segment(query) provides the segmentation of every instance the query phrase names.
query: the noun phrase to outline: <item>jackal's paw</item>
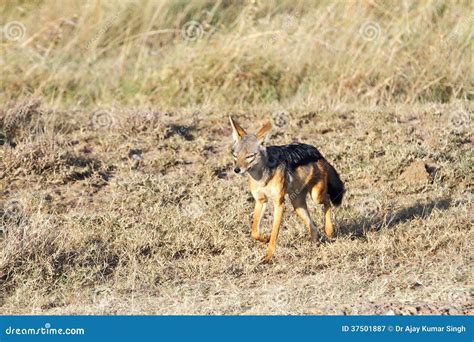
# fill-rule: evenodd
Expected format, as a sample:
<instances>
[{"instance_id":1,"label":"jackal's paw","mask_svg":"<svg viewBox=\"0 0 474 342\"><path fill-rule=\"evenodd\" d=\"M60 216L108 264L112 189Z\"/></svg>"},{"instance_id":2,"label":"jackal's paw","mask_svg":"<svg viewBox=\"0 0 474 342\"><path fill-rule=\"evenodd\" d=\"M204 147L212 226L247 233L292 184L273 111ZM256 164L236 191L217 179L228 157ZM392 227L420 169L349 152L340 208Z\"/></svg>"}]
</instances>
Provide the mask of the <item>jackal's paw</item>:
<instances>
[{"instance_id":1,"label":"jackal's paw","mask_svg":"<svg viewBox=\"0 0 474 342\"><path fill-rule=\"evenodd\" d=\"M335 237L324 236L322 242L327 243L331 243L336 241Z\"/></svg>"},{"instance_id":2,"label":"jackal's paw","mask_svg":"<svg viewBox=\"0 0 474 342\"><path fill-rule=\"evenodd\" d=\"M266 255L261 259L261 263L264 264L268 264L273 263L273 257L274 256L266 254L268 255Z\"/></svg>"},{"instance_id":3,"label":"jackal's paw","mask_svg":"<svg viewBox=\"0 0 474 342\"><path fill-rule=\"evenodd\" d=\"M335 241L336 240L332 237L330 237L325 234L321 234L321 236L319 238L319 242L322 244L330 243Z\"/></svg>"},{"instance_id":4,"label":"jackal's paw","mask_svg":"<svg viewBox=\"0 0 474 342\"><path fill-rule=\"evenodd\" d=\"M252 238L257 241L259 241L263 243L268 243L270 239L270 237L269 236L259 235L252 235Z\"/></svg>"},{"instance_id":5,"label":"jackal's paw","mask_svg":"<svg viewBox=\"0 0 474 342\"><path fill-rule=\"evenodd\" d=\"M310 238L311 242L316 243L314 244L319 244L321 241L321 234L319 234L319 232L312 231L311 234Z\"/></svg>"}]
</instances>

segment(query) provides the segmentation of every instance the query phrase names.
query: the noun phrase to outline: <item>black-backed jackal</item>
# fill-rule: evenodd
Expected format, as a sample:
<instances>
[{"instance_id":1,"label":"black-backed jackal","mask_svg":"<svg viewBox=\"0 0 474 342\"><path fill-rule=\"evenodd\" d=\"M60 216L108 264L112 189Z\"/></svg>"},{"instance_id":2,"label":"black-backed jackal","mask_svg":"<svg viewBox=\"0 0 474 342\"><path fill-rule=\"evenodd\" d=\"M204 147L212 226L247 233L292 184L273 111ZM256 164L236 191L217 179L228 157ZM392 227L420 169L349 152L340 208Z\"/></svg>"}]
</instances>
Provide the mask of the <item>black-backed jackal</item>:
<instances>
[{"instance_id":1,"label":"black-backed jackal","mask_svg":"<svg viewBox=\"0 0 474 342\"><path fill-rule=\"evenodd\" d=\"M284 210L285 195L287 194L297 214L309 229L312 241L319 241L320 237L319 232L307 209L306 199L308 192L315 203L324 205L325 227L326 236L333 238L333 227L331 219L331 203L337 206L341 204L344 193L344 186L337 172L314 146L298 143L280 146L263 146L265 137L272 127L270 122L266 123L256 134L249 134L235 121L230 117L234 143L231 151L235 161L235 173L248 175L251 193L256 201L251 229L251 235L253 239L263 242L269 242L267 251L264 261L270 261L273 256ZM274 219L270 237L263 235L260 230L261 221L269 198L274 204Z\"/></svg>"}]
</instances>

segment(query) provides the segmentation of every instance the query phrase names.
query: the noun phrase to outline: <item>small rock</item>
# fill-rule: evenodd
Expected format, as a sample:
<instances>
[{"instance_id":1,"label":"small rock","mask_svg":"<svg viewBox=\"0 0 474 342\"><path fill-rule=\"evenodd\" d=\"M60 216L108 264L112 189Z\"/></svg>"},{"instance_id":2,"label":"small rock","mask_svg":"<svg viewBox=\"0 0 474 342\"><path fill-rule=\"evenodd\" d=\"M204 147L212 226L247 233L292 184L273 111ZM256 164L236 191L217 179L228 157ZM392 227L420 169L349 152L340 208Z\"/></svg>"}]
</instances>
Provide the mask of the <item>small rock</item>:
<instances>
[{"instance_id":1,"label":"small rock","mask_svg":"<svg viewBox=\"0 0 474 342\"><path fill-rule=\"evenodd\" d=\"M405 312L409 315L416 315L417 313L417 311L416 307L410 306L406 306L405 308Z\"/></svg>"},{"instance_id":2,"label":"small rock","mask_svg":"<svg viewBox=\"0 0 474 342\"><path fill-rule=\"evenodd\" d=\"M131 159L138 160L142 159L142 155L143 151L140 149L130 149L128 153L128 157Z\"/></svg>"},{"instance_id":3,"label":"small rock","mask_svg":"<svg viewBox=\"0 0 474 342\"><path fill-rule=\"evenodd\" d=\"M427 172L433 177L440 168L440 166L432 162L431 163L427 163L425 166Z\"/></svg>"},{"instance_id":4,"label":"small rock","mask_svg":"<svg viewBox=\"0 0 474 342\"><path fill-rule=\"evenodd\" d=\"M416 281L412 284L411 284L410 288L413 289L415 289L419 287L421 287L424 285L421 282L417 281Z\"/></svg>"},{"instance_id":5,"label":"small rock","mask_svg":"<svg viewBox=\"0 0 474 342\"><path fill-rule=\"evenodd\" d=\"M393 310L389 310L385 312L384 315L393 316L397 314L393 311Z\"/></svg>"},{"instance_id":6,"label":"small rock","mask_svg":"<svg viewBox=\"0 0 474 342\"><path fill-rule=\"evenodd\" d=\"M331 314L331 315L346 316L347 314L348 313L344 310L334 310Z\"/></svg>"}]
</instances>

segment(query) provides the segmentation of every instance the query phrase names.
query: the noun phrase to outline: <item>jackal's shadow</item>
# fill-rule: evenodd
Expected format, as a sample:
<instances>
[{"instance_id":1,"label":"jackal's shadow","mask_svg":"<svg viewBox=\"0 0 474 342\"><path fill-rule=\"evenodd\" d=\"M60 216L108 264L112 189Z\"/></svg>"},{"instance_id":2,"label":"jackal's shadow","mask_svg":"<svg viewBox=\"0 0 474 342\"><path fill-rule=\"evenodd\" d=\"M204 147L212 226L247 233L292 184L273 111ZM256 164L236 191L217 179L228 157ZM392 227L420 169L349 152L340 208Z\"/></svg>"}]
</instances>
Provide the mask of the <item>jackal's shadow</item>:
<instances>
[{"instance_id":1,"label":"jackal's shadow","mask_svg":"<svg viewBox=\"0 0 474 342\"><path fill-rule=\"evenodd\" d=\"M340 224L338 235L341 236L346 236L348 235L357 238L365 238L367 231L377 231L383 228L392 228L400 224L417 218L426 219L431 214L434 209L442 210L446 210L452 206L453 202L451 198L441 198L424 203L420 203L391 212L382 212L369 216L362 215L355 218L344 219Z\"/></svg>"}]
</instances>

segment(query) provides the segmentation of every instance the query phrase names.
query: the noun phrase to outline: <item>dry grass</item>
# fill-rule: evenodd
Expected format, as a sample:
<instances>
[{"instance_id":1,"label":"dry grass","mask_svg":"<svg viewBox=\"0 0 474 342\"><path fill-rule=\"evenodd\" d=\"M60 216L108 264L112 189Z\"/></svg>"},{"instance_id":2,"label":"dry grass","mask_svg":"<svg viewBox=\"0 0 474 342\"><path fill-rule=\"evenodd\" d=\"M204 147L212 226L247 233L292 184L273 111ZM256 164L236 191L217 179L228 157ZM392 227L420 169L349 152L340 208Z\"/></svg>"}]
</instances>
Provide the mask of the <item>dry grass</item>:
<instances>
[{"instance_id":1,"label":"dry grass","mask_svg":"<svg viewBox=\"0 0 474 342\"><path fill-rule=\"evenodd\" d=\"M197 1L189 2L168 0L164 1L120 1L92 2L68 1L64 2L48 1L26 3L9 1L0 6L4 23L18 21L24 26L8 35L19 40L3 39L0 49L3 81L0 85L0 101L15 100L33 94L54 105L74 104L84 106L109 103L145 106L151 104L176 108L182 106L212 103L218 105L252 105L275 102L300 103L306 101L317 103L361 102L367 104L426 101L446 102L452 99L472 99L473 84L470 53L472 49L473 19L470 1L385 2L303 1Z\"/></svg>"},{"instance_id":2,"label":"dry grass","mask_svg":"<svg viewBox=\"0 0 474 342\"><path fill-rule=\"evenodd\" d=\"M317 247L310 243L307 232L290 209L286 214L274 265L258 264L266 247L251 240L249 227L252 204L245 179L231 174L230 131L226 118L219 112L184 111L170 113L122 109L113 112L113 126L92 128L88 113L77 111L74 125L64 112L46 110L29 102L8 111L8 115L20 114L31 119L17 128L16 148L3 146L4 235L1 244L0 277L2 284L2 313L50 312L60 313L381 313L391 309L407 313L422 312L472 313L472 137L469 120L459 124L459 113L471 115L473 110L470 104L400 106L369 109L281 113L271 142L280 143L296 140L314 143L340 170L348 189L346 201L336 212L338 235L337 241ZM272 109L258 108L238 116L247 124L264 118ZM313 215L321 222L320 208L312 207ZM422 161L428 168L416 169L416 161ZM35 130L36 134L19 134Z\"/></svg>"},{"instance_id":3,"label":"dry grass","mask_svg":"<svg viewBox=\"0 0 474 342\"><path fill-rule=\"evenodd\" d=\"M472 142L473 84L471 55L473 27L469 1L431 1L416 3L280 1L270 2L147 1L59 2L48 0L40 2L0 2L3 35L0 44L0 195L0 313L48 313L299 314L422 313L473 314L472 229ZM244 126L255 127L270 115L276 126L270 143L281 144L296 140L313 144L337 167L348 189L343 205L335 210L337 241L317 246L310 243L308 233L289 208L286 213L273 264L259 264L266 246L252 241L249 228L253 202L244 179L231 173L229 113L237 116ZM193 19L203 31L196 36L182 28ZM321 227L320 208L311 205L311 211ZM19 31L9 31L14 20L20 22ZM265 217L267 230L272 217Z\"/></svg>"}]
</instances>

